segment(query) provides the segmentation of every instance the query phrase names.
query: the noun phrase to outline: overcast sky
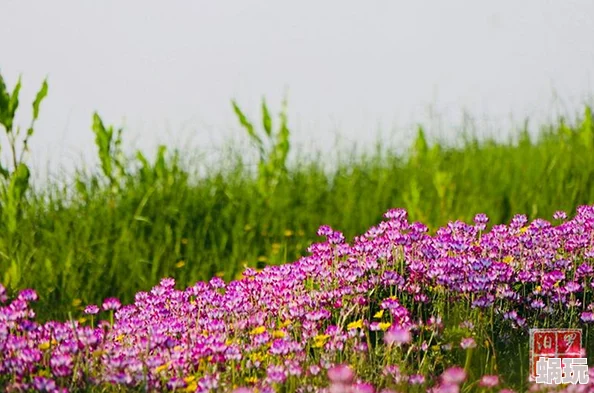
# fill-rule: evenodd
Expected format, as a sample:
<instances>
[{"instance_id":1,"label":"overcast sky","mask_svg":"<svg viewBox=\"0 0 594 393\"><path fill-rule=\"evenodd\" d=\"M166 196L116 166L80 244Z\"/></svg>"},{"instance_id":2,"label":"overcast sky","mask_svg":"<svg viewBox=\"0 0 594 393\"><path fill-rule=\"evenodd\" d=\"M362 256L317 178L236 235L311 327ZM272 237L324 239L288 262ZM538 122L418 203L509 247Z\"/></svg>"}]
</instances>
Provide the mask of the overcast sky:
<instances>
[{"instance_id":1,"label":"overcast sky","mask_svg":"<svg viewBox=\"0 0 594 393\"><path fill-rule=\"evenodd\" d=\"M464 110L479 119L488 118L496 126L508 121L511 115L519 122L527 115L544 121L560 103L569 112L575 111L591 95L594 78L594 1L590 0L427 0L421 1L283 0L153 1L149 0L51 1L0 0L0 70L11 88L19 74L23 74L23 106L28 107L44 76L49 76L50 92L42 107L37 132L31 144L35 166L69 167L81 162L80 153L90 160L94 150L90 128L92 114L96 109L108 123L125 126L127 144L150 150L159 143L209 148L241 136L229 102L235 97L251 117L256 117L261 97L266 96L275 112L286 91L289 101L289 114L296 142L324 150L333 146L337 132L344 142L372 143L379 130L385 134L396 128L405 137L415 122L428 122L431 106L441 118L443 129L451 135Z\"/></svg>"}]
</instances>

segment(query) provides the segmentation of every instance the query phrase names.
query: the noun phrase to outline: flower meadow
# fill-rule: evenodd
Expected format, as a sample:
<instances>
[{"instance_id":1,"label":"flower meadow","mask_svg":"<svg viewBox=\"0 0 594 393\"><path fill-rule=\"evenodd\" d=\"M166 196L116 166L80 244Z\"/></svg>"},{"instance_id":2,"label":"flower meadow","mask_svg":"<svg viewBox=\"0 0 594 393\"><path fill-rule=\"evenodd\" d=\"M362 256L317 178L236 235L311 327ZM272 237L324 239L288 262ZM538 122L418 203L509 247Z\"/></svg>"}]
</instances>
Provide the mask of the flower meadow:
<instances>
[{"instance_id":1,"label":"flower meadow","mask_svg":"<svg viewBox=\"0 0 594 393\"><path fill-rule=\"evenodd\" d=\"M424 223L409 222L407 211L393 208L384 215L386 219L349 243L343 234L323 225L317 233L326 240L309 246L308 255L291 264L244 270L241 278L227 283L219 277L178 290L172 278L165 278L148 292L138 292L132 304L123 304L116 298L105 299L102 304L87 305L81 318L64 321L36 322L35 302L39 298L33 289L22 290L10 299L4 287L0 286L0 385L8 392L34 391L57 392L95 391L184 392L350 392L497 392L553 390L569 392L594 392L594 368L590 368L589 385L547 386L528 383L528 329L535 327L583 328L585 355L593 366L594 335L589 327L594 321L594 206L580 206L571 220L564 212L556 212L552 222L516 214L508 225L494 225L487 231L488 216L477 213L472 224L454 221L432 233Z\"/></svg>"}]
</instances>

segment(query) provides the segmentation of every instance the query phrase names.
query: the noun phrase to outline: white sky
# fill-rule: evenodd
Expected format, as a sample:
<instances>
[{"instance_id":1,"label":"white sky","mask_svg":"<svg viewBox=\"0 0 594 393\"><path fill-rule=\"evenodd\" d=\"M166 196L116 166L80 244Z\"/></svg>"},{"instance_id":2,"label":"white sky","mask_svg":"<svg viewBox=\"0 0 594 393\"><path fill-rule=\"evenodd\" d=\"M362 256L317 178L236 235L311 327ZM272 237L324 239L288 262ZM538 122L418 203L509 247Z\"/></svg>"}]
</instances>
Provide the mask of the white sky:
<instances>
[{"instance_id":1,"label":"white sky","mask_svg":"<svg viewBox=\"0 0 594 393\"><path fill-rule=\"evenodd\" d=\"M404 139L415 122L428 123L429 106L441 117L445 135L453 135L451 130L460 120L463 109L480 119L487 118L497 127L513 117L519 123L526 115L545 121L555 106L572 113L591 95L594 76L594 0L465 0L383 1L323 0L115 1L48 1L0 0L0 70L11 87L20 73L23 77L22 122L28 120L29 104L45 75L49 76L50 92L41 109L41 118L31 145L34 165L41 170L48 161L52 168L70 168L87 160L94 161L93 135L90 129L92 111L98 110L106 122L126 126L126 143L151 151L158 144L212 148L225 140L243 137L231 110L230 100L235 97L253 119L257 116L261 97L265 95L276 112L283 94L288 91L289 113L296 143L328 151L335 145L336 132L346 144L374 142L378 129L385 133L397 128ZM3 157L7 148L3 139Z\"/></svg>"}]
</instances>

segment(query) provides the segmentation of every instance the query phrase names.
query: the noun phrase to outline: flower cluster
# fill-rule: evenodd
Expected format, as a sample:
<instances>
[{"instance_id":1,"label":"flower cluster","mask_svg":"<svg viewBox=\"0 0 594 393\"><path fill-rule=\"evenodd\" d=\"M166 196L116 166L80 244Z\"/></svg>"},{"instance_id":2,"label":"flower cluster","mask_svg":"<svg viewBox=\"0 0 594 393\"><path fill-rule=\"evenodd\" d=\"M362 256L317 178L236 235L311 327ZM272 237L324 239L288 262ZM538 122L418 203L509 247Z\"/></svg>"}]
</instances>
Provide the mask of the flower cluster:
<instances>
[{"instance_id":1,"label":"flower cluster","mask_svg":"<svg viewBox=\"0 0 594 393\"><path fill-rule=\"evenodd\" d=\"M409 223L405 209L392 209L385 214L385 220L348 244L342 234L324 225L318 232L327 241L310 245L307 256L291 264L267 267L260 271L245 269L242 278L228 283L217 277L182 290L176 289L174 279L166 278L148 292L138 292L132 304L122 305L118 299L108 298L100 305L86 305L84 318L65 322L37 322L31 304L38 298L34 290L22 290L10 303L4 287L0 284L0 385L11 391L67 392L87 389L138 388L150 391L219 392L273 392L281 386L287 391L310 392L394 392L413 385L431 392L458 392L464 384L498 390L506 376L474 374L475 381L469 381L469 369L447 363L466 357L483 341L481 326L521 333L538 324L585 326L594 322L594 206L581 206L571 221L562 211L555 214L558 225L539 219L529 222L524 215L516 215L509 225L496 225L486 232L488 217L479 213L473 225L455 221L431 234L421 222ZM448 329L453 311L468 317L454 328L463 335L453 339ZM490 315L486 320L475 316Z\"/></svg>"}]
</instances>

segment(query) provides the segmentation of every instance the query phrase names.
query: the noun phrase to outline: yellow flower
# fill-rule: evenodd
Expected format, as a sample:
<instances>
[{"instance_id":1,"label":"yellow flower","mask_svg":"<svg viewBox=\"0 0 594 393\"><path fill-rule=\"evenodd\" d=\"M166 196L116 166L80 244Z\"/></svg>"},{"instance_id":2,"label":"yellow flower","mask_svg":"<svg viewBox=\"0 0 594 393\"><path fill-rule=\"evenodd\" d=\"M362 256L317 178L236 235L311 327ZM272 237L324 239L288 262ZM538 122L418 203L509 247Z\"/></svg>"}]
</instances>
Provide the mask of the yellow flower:
<instances>
[{"instance_id":1,"label":"yellow flower","mask_svg":"<svg viewBox=\"0 0 594 393\"><path fill-rule=\"evenodd\" d=\"M529 227L523 227L520 229L520 233L522 233L522 234L526 232L528 228Z\"/></svg>"},{"instance_id":2,"label":"yellow flower","mask_svg":"<svg viewBox=\"0 0 594 393\"><path fill-rule=\"evenodd\" d=\"M273 338L282 338L286 336L286 333L284 331L280 330L277 330L273 332L272 335Z\"/></svg>"},{"instance_id":3,"label":"yellow flower","mask_svg":"<svg viewBox=\"0 0 594 393\"><path fill-rule=\"evenodd\" d=\"M51 371L46 369L42 369L35 373L39 376L50 378L52 377Z\"/></svg>"},{"instance_id":4,"label":"yellow flower","mask_svg":"<svg viewBox=\"0 0 594 393\"><path fill-rule=\"evenodd\" d=\"M513 260L513 256L509 255L503 258L503 262L507 264L511 263Z\"/></svg>"},{"instance_id":5,"label":"yellow flower","mask_svg":"<svg viewBox=\"0 0 594 393\"><path fill-rule=\"evenodd\" d=\"M245 378L246 383L254 384L258 382L258 378L254 376L249 377Z\"/></svg>"},{"instance_id":6,"label":"yellow flower","mask_svg":"<svg viewBox=\"0 0 594 393\"><path fill-rule=\"evenodd\" d=\"M192 393L196 391L198 387L196 382L194 381L186 385L185 392Z\"/></svg>"},{"instance_id":7,"label":"yellow flower","mask_svg":"<svg viewBox=\"0 0 594 393\"><path fill-rule=\"evenodd\" d=\"M167 370L170 364L169 362L166 363L160 366L156 367L155 372L158 373L162 372L163 371Z\"/></svg>"},{"instance_id":8,"label":"yellow flower","mask_svg":"<svg viewBox=\"0 0 594 393\"><path fill-rule=\"evenodd\" d=\"M382 322L380 323L379 324L379 328L383 331L385 331L392 325L391 322Z\"/></svg>"},{"instance_id":9,"label":"yellow flower","mask_svg":"<svg viewBox=\"0 0 594 393\"><path fill-rule=\"evenodd\" d=\"M285 237L289 237L293 236L294 232L291 230L288 229L284 231L284 233Z\"/></svg>"},{"instance_id":10,"label":"yellow flower","mask_svg":"<svg viewBox=\"0 0 594 393\"><path fill-rule=\"evenodd\" d=\"M81 324L83 324L88 320L84 317L82 317L78 319L78 322Z\"/></svg>"},{"instance_id":11,"label":"yellow flower","mask_svg":"<svg viewBox=\"0 0 594 393\"><path fill-rule=\"evenodd\" d=\"M174 347L173 350L177 352L183 351L181 350L183 349L182 346L178 345Z\"/></svg>"},{"instance_id":12,"label":"yellow flower","mask_svg":"<svg viewBox=\"0 0 594 393\"><path fill-rule=\"evenodd\" d=\"M175 264L176 268L181 268L185 265L185 261L181 260Z\"/></svg>"},{"instance_id":13,"label":"yellow flower","mask_svg":"<svg viewBox=\"0 0 594 393\"><path fill-rule=\"evenodd\" d=\"M73 300L72 305L75 307L77 307L81 305L82 301L82 300L77 298Z\"/></svg>"},{"instance_id":14,"label":"yellow flower","mask_svg":"<svg viewBox=\"0 0 594 393\"><path fill-rule=\"evenodd\" d=\"M284 328L288 327L291 323L291 320L289 319L288 319L284 321L280 324L280 328Z\"/></svg>"},{"instance_id":15,"label":"yellow flower","mask_svg":"<svg viewBox=\"0 0 594 393\"><path fill-rule=\"evenodd\" d=\"M540 293L542 290L542 286L539 285L535 287L535 291L538 293Z\"/></svg>"},{"instance_id":16,"label":"yellow flower","mask_svg":"<svg viewBox=\"0 0 594 393\"><path fill-rule=\"evenodd\" d=\"M328 335L318 335L314 337L314 342L313 347L315 348L319 348L323 347L326 343L330 336Z\"/></svg>"},{"instance_id":17,"label":"yellow flower","mask_svg":"<svg viewBox=\"0 0 594 393\"><path fill-rule=\"evenodd\" d=\"M252 335L258 335L263 333L267 330L266 329L264 326L260 326L255 328L249 333Z\"/></svg>"},{"instance_id":18,"label":"yellow flower","mask_svg":"<svg viewBox=\"0 0 594 393\"><path fill-rule=\"evenodd\" d=\"M383 309L379 311L374 314L374 318L382 318L384 313L384 310Z\"/></svg>"},{"instance_id":19,"label":"yellow flower","mask_svg":"<svg viewBox=\"0 0 594 393\"><path fill-rule=\"evenodd\" d=\"M348 324L347 327L348 330L357 329L362 329L363 327L363 320L357 320L359 321L355 321Z\"/></svg>"},{"instance_id":20,"label":"yellow flower","mask_svg":"<svg viewBox=\"0 0 594 393\"><path fill-rule=\"evenodd\" d=\"M257 260L259 262L266 262L268 261L268 257L263 255L264 256L259 256Z\"/></svg>"},{"instance_id":21,"label":"yellow flower","mask_svg":"<svg viewBox=\"0 0 594 393\"><path fill-rule=\"evenodd\" d=\"M125 336L124 334L122 334L118 335L115 339L117 341L121 341L123 340Z\"/></svg>"},{"instance_id":22,"label":"yellow flower","mask_svg":"<svg viewBox=\"0 0 594 393\"><path fill-rule=\"evenodd\" d=\"M266 354L265 354L261 352L254 352L249 355L249 358L253 361L257 362L261 362L266 359Z\"/></svg>"},{"instance_id":23,"label":"yellow flower","mask_svg":"<svg viewBox=\"0 0 594 393\"><path fill-rule=\"evenodd\" d=\"M188 243L188 239L186 238L182 238L181 241L181 243L185 245L186 244Z\"/></svg>"},{"instance_id":24,"label":"yellow flower","mask_svg":"<svg viewBox=\"0 0 594 393\"><path fill-rule=\"evenodd\" d=\"M45 341L45 342L40 343L38 347L41 350L46 350L50 348L50 343L49 341Z\"/></svg>"},{"instance_id":25,"label":"yellow flower","mask_svg":"<svg viewBox=\"0 0 594 393\"><path fill-rule=\"evenodd\" d=\"M184 382L186 382L188 384L195 381L196 379L197 378L193 375L192 375L190 376L189 376L185 378L184 377Z\"/></svg>"},{"instance_id":26,"label":"yellow flower","mask_svg":"<svg viewBox=\"0 0 594 393\"><path fill-rule=\"evenodd\" d=\"M279 253L281 246L281 244L279 243L273 243L271 246L272 250L272 254L275 255Z\"/></svg>"}]
</instances>

